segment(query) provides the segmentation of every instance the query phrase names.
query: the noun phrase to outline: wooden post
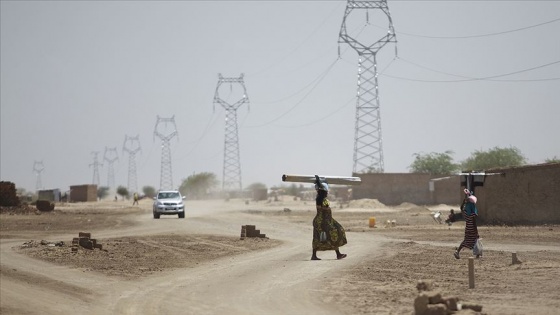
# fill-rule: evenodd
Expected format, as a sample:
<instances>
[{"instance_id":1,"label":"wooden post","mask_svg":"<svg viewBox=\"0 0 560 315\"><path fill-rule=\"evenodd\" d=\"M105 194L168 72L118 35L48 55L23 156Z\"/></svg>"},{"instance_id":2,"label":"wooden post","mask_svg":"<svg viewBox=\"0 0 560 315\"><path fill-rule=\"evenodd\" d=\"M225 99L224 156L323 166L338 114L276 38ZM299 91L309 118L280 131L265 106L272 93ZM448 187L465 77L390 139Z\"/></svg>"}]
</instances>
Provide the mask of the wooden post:
<instances>
[{"instance_id":1,"label":"wooden post","mask_svg":"<svg viewBox=\"0 0 560 315\"><path fill-rule=\"evenodd\" d=\"M512 264L519 264L520 262L517 257L517 253L516 252L512 252Z\"/></svg>"},{"instance_id":2,"label":"wooden post","mask_svg":"<svg viewBox=\"0 0 560 315\"><path fill-rule=\"evenodd\" d=\"M474 257L469 257L468 265L469 281L469 288L471 289L475 288L475 284L474 267Z\"/></svg>"}]
</instances>

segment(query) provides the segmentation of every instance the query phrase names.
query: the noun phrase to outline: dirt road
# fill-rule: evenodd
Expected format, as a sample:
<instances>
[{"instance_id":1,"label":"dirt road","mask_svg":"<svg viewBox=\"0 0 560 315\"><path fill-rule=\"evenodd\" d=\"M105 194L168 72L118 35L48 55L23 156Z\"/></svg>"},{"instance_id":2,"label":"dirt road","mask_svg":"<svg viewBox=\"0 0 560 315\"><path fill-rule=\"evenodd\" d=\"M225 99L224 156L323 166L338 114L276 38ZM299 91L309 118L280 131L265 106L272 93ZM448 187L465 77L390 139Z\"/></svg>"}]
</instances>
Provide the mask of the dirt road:
<instances>
[{"instance_id":1,"label":"dirt road","mask_svg":"<svg viewBox=\"0 0 560 315\"><path fill-rule=\"evenodd\" d=\"M560 275L560 230L557 226L529 228L481 227L481 233L490 239L484 259L477 262L478 289L466 291L465 260L457 261L451 255L453 247L462 236L461 223L450 227L435 224L424 207L399 208L379 207L373 211L353 208L335 210L334 215L346 228L349 244L340 249L349 257L336 261L334 252L319 252L321 261L310 261L313 208L312 203L284 201L270 204L237 201L187 202L187 219L178 219L174 216L152 219L150 200L142 200L138 209L121 204L101 203L61 206L58 216L10 216L3 214L1 218L0 311L4 314L176 314L411 314L416 293L415 284L419 279L435 279L444 294L460 295L463 300L482 303L489 314L555 314L560 305L557 298L560 287L556 280ZM68 254L69 248L61 249L67 256L51 258L54 248L21 249L22 244L30 240L70 240L81 231L88 231L109 248L88 262L77 267ZM248 224L255 225L271 239L267 242L253 243L239 241L240 227ZM396 218L396 228L368 229L367 220L373 212L380 222ZM524 264L512 265L507 262L511 250L517 250ZM40 254L39 259L30 258L30 250ZM128 251L117 250L122 245L127 244Z\"/></svg>"},{"instance_id":2,"label":"dirt road","mask_svg":"<svg viewBox=\"0 0 560 315\"><path fill-rule=\"evenodd\" d=\"M371 238L359 233L352 237L352 246L346 251L353 260L336 260L334 253L324 253L322 262L310 262L311 225L301 226L270 217L239 213L246 206L242 204L234 205L220 201L213 203L189 202L187 219L181 221L175 217L163 217L159 220L152 219L148 203L142 203L144 212L133 219L137 223L126 228L110 227L91 232L98 239L159 234L214 234L239 236L241 225L254 224L270 237L282 241L281 245L271 249L222 258L193 268L168 271L132 281L123 281L94 273L35 260L14 252L11 248L22 244L26 239L2 239L1 247L3 275L1 289L3 313L48 314L75 314L77 309L83 314L257 314L338 314L342 312L336 303L324 303L319 299L321 284L334 271L343 269L353 262L369 257L376 252L380 242L371 242ZM34 235L34 239L71 239L77 233L56 235ZM6 271L11 271L12 276L5 276ZM310 213L309 222L314 214Z\"/></svg>"}]
</instances>

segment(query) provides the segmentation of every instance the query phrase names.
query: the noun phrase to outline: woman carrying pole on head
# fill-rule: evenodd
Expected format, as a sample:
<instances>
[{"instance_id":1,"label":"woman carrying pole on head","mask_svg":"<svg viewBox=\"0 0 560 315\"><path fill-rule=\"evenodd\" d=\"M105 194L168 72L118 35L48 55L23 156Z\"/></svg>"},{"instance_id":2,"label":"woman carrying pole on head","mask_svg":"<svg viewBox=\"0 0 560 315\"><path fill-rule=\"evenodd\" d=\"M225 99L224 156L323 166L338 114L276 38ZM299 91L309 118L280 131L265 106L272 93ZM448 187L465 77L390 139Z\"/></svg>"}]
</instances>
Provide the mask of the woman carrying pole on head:
<instances>
[{"instance_id":1,"label":"woman carrying pole on head","mask_svg":"<svg viewBox=\"0 0 560 315\"><path fill-rule=\"evenodd\" d=\"M316 174L316 179L315 188L317 192L316 203L316 207L317 213L313 221L313 230L312 253L311 260L321 260L317 256L317 251L335 250L338 259L343 259L348 255L340 253L339 248L347 243L346 235L344 229L337 221L332 218L332 212L329 201L327 198L329 189L327 182L322 182Z\"/></svg>"},{"instance_id":2,"label":"woman carrying pole on head","mask_svg":"<svg viewBox=\"0 0 560 315\"><path fill-rule=\"evenodd\" d=\"M466 223L465 228L465 233L464 238L460 245L456 249L454 256L456 259L460 259L460 252L462 248L466 248L473 249L476 243L479 238L477 227L476 219L478 215L478 210L476 206L477 199L472 192L466 189L464 191L466 195L461 206L461 210Z\"/></svg>"}]
</instances>

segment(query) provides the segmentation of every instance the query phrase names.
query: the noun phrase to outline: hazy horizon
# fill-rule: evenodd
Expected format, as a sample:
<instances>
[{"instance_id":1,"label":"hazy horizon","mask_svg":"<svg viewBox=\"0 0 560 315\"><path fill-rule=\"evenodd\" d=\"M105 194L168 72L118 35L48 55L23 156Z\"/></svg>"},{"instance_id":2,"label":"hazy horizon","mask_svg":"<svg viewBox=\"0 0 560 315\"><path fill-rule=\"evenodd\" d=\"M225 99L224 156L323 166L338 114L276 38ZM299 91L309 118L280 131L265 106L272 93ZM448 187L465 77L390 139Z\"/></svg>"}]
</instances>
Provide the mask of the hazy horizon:
<instances>
[{"instance_id":1,"label":"hazy horizon","mask_svg":"<svg viewBox=\"0 0 560 315\"><path fill-rule=\"evenodd\" d=\"M210 172L223 180L225 109L213 104L219 74L229 78L243 75L249 102L237 109L242 187L258 182L280 187L282 174L313 174L347 176L352 174L358 63L358 54L347 45L337 43L346 1L323 1L0 1L0 181L10 181L29 191L35 191L34 161L43 161L42 188L67 190L69 186L93 183L93 152L99 152L100 186L108 186L108 162L103 160L104 148L116 148L118 159L114 165L115 186L127 186L128 156L123 150L125 136L139 136L141 151L136 156L138 190L145 186L160 187L161 140L153 135L157 117L175 117L177 136L171 140L173 183L177 188L182 180L195 173ZM560 1L387 1L399 43L385 46L378 56L380 106L385 173L407 173L416 153L453 151L454 162L463 161L474 152L500 147L517 147L532 165L560 156L560 143L554 135L560 134ZM377 27L372 11L369 27ZM225 90L222 97L236 99Z\"/></svg>"}]
</instances>

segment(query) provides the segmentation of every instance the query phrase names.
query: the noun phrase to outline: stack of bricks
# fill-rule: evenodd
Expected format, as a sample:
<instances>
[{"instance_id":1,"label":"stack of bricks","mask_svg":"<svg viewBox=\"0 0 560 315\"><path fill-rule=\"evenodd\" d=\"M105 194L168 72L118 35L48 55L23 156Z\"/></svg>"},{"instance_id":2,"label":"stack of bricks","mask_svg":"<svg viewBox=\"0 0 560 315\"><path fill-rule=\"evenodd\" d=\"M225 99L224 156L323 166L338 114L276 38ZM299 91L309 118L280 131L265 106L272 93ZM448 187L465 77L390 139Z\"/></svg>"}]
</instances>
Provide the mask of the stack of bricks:
<instances>
[{"instance_id":1,"label":"stack of bricks","mask_svg":"<svg viewBox=\"0 0 560 315\"><path fill-rule=\"evenodd\" d=\"M427 281L418 281L417 288L419 293L414 302L414 315L445 315L458 313L461 310L471 310L471 314L482 314L482 305L464 303L460 304L458 297L443 297L440 292L432 289L434 283Z\"/></svg>"},{"instance_id":2,"label":"stack of bricks","mask_svg":"<svg viewBox=\"0 0 560 315\"><path fill-rule=\"evenodd\" d=\"M240 239L244 239L247 237L251 237L266 238L266 234L261 234L260 231L261 230L257 230L255 225L243 225L241 228L241 234Z\"/></svg>"},{"instance_id":3,"label":"stack of bricks","mask_svg":"<svg viewBox=\"0 0 560 315\"><path fill-rule=\"evenodd\" d=\"M101 249L102 249L102 245L97 243L97 240L91 238L91 233L79 232L79 237L77 238L73 238L72 243L72 252L76 252L78 251L78 247L81 247L92 250L96 248Z\"/></svg>"},{"instance_id":4,"label":"stack of bricks","mask_svg":"<svg viewBox=\"0 0 560 315\"><path fill-rule=\"evenodd\" d=\"M20 204L20 200L17 196L17 193L15 184L11 182L7 181L1 181L0 184L0 206L19 206Z\"/></svg>"}]
</instances>

